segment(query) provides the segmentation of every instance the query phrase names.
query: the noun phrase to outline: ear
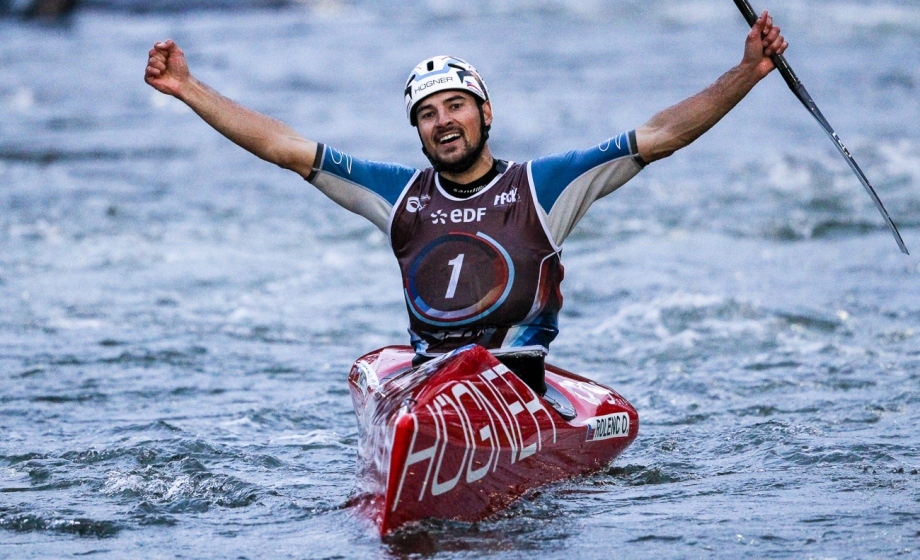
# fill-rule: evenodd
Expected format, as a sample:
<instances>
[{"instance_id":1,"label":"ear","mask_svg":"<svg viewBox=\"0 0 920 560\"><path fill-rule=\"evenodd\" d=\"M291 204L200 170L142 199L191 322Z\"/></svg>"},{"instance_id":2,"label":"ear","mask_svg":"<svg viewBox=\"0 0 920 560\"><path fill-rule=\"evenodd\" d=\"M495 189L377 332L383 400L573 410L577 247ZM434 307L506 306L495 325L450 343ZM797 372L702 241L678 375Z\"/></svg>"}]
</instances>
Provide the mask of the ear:
<instances>
[{"instance_id":1,"label":"ear","mask_svg":"<svg viewBox=\"0 0 920 560\"><path fill-rule=\"evenodd\" d=\"M482 105L483 116L486 126L491 126L493 118L491 103L490 101L485 101Z\"/></svg>"}]
</instances>

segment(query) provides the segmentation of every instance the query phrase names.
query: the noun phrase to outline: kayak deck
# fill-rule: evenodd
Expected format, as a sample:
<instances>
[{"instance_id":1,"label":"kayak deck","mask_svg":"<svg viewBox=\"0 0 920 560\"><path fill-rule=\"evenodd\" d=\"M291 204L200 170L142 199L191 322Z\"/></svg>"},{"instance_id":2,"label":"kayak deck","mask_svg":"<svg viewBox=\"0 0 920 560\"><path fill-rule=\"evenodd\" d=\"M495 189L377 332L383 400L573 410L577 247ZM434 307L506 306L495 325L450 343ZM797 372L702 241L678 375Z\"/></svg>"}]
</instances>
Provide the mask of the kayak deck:
<instances>
[{"instance_id":1,"label":"kayak deck","mask_svg":"<svg viewBox=\"0 0 920 560\"><path fill-rule=\"evenodd\" d=\"M469 345L414 368L410 365L415 353L407 346L378 349L358 359L350 372L349 383L359 426L359 450L358 465L362 512L374 522L382 536L410 522L431 518L478 521L500 510L531 489L559 480L596 471L608 465L637 437L639 424L637 411L614 390L551 365L546 365L547 396L542 398L482 347Z\"/></svg>"}]
</instances>

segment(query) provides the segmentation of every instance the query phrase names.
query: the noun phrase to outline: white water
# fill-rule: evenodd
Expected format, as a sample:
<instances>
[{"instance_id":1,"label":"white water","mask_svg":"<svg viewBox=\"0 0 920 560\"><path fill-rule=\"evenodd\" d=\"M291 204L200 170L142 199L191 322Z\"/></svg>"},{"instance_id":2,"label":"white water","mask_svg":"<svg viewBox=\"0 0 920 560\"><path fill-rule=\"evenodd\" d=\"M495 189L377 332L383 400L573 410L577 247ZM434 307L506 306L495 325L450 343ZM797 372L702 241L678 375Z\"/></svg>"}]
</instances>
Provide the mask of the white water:
<instances>
[{"instance_id":1,"label":"white water","mask_svg":"<svg viewBox=\"0 0 920 560\"><path fill-rule=\"evenodd\" d=\"M363 157L424 165L417 138L402 114L401 89L409 68L434 52L463 56L482 70L495 104L494 152L512 160L587 145L644 122L652 113L704 87L740 58L744 24L729 2L430 2L314 2L280 11L127 13L116 8L79 12L68 26L0 22L0 209L0 555L23 559L81 554L110 557L608 557L612 551L635 557L887 557L917 554L920 378L918 260L900 254L868 197L823 134L774 75L708 135L596 205L566 243L562 330L550 361L613 386L640 410L639 440L605 473L552 487L481 524L432 523L383 542L345 506L354 489L355 424L344 378L353 359L372 348L406 341L406 319L395 261L375 227L339 209L300 179L252 158L218 136L180 104L154 93L141 80L151 42L169 36L180 42L199 76L226 94L292 124L307 135ZM793 46L787 57L875 185L911 249L920 253L918 123L920 13L912 1L836 2L779 1L774 9Z\"/></svg>"}]
</instances>

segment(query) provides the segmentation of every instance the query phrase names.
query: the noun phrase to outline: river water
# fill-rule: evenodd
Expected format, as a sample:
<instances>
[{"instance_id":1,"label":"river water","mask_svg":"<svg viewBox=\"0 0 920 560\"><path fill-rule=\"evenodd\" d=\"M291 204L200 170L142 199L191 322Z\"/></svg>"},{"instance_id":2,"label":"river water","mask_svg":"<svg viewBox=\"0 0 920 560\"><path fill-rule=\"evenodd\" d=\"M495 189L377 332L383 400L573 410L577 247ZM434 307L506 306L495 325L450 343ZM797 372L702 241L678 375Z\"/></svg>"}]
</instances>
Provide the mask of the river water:
<instances>
[{"instance_id":1,"label":"river water","mask_svg":"<svg viewBox=\"0 0 920 560\"><path fill-rule=\"evenodd\" d=\"M57 25L0 19L0 439L0 556L14 558L112 557L181 558L546 558L673 557L853 558L920 556L920 260L901 255L871 202L822 131L774 74L708 135L672 158L656 163L593 208L565 244L562 327L549 361L612 386L640 410L640 437L608 470L533 493L493 519L477 524L430 522L382 541L348 504L355 491L356 427L345 380L351 361L368 350L408 340L398 272L384 237L369 223L340 209L299 178L261 162L217 135L179 103L156 93L142 82L147 51L156 39L176 38L199 77L234 99L289 123L305 135L366 158L424 166L416 135L404 119L402 97L405 77L419 59L443 53L464 57L479 68L491 89L495 112L493 152L513 161L592 144L643 123L656 111L702 89L741 58L744 21L728 0L525 1L521 0L341 2L325 0L272 9L189 11L166 7L140 13L129 4L100 3ZM772 7L791 44L788 59L875 185L911 250L920 255L920 9L914 1L778 0Z\"/></svg>"}]
</instances>

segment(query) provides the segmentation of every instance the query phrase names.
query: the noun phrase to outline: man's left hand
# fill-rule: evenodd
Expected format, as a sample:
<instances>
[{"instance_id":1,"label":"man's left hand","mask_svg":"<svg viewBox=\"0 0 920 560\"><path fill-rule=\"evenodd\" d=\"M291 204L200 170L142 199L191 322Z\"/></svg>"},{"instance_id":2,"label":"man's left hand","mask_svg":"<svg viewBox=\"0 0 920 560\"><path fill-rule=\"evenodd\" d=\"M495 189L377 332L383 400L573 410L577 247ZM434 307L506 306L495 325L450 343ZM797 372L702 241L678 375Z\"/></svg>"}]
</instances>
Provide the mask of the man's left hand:
<instances>
[{"instance_id":1,"label":"man's left hand","mask_svg":"<svg viewBox=\"0 0 920 560\"><path fill-rule=\"evenodd\" d=\"M784 53L788 45L781 33L780 28L773 25L773 18L765 9L752 27L746 39L744 56L741 65L752 66L762 76L769 74L775 67L770 57L774 55L780 55Z\"/></svg>"}]
</instances>

